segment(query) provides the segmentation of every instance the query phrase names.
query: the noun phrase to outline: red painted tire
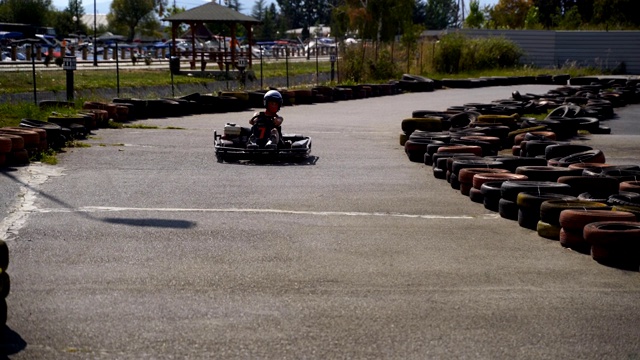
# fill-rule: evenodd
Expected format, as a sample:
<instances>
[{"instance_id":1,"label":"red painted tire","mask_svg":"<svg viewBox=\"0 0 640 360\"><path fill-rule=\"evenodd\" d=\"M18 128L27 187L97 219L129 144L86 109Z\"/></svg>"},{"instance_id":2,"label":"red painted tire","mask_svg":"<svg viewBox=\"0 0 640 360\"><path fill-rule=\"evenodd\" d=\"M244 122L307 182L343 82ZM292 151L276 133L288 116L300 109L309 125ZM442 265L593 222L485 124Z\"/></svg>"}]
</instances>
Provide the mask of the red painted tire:
<instances>
[{"instance_id":1,"label":"red painted tire","mask_svg":"<svg viewBox=\"0 0 640 360\"><path fill-rule=\"evenodd\" d=\"M503 181L526 181L528 178L524 175L515 174L509 173L482 173L474 175L472 182L473 187L477 189L481 189L482 185L487 182Z\"/></svg>"},{"instance_id":2,"label":"red painted tire","mask_svg":"<svg viewBox=\"0 0 640 360\"><path fill-rule=\"evenodd\" d=\"M568 230L561 228L559 232L559 241L562 246L566 248L569 248L582 253L589 254L591 245L585 241L581 232L577 232Z\"/></svg>"},{"instance_id":3,"label":"red painted tire","mask_svg":"<svg viewBox=\"0 0 640 360\"><path fill-rule=\"evenodd\" d=\"M568 168L573 169L592 170L596 170L596 169L600 170L604 168L611 167L615 166L615 165L603 163L594 163L584 162L582 163L575 163L568 165Z\"/></svg>"},{"instance_id":4,"label":"red painted tire","mask_svg":"<svg viewBox=\"0 0 640 360\"><path fill-rule=\"evenodd\" d=\"M594 222L615 221L625 221L632 222L636 221L635 215L629 212L608 210L586 209L568 209L561 211L560 215L559 222L562 227L571 231L578 231L582 233L587 225Z\"/></svg>"},{"instance_id":5,"label":"red painted tire","mask_svg":"<svg viewBox=\"0 0 640 360\"><path fill-rule=\"evenodd\" d=\"M40 142L40 136L37 132L30 130L15 128L10 128L6 127L4 128L0 128L0 135L8 134L13 135L17 135L23 138L25 147L37 147Z\"/></svg>"},{"instance_id":6,"label":"red painted tire","mask_svg":"<svg viewBox=\"0 0 640 360\"><path fill-rule=\"evenodd\" d=\"M584 228L583 235L586 241L593 245L615 247L623 247L631 249L640 250L640 222L634 221L605 221L603 222L596 222L587 224Z\"/></svg>"},{"instance_id":7,"label":"red painted tire","mask_svg":"<svg viewBox=\"0 0 640 360\"><path fill-rule=\"evenodd\" d=\"M637 253L631 252L624 248L598 245L591 245L591 255L594 260L601 264L626 270L637 271L640 264L640 257Z\"/></svg>"},{"instance_id":8,"label":"red painted tire","mask_svg":"<svg viewBox=\"0 0 640 360\"><path fill-rule=\"evenodd\" d=\"M492 173L490 174L497 173L510 173L507 169L491 168L464 168L459 171L458 178L459 182L467 184L472 185L475 175L479 174Z\"/></svg>"},{"instance_id":9,"label":"red painted tire","mask_svg":"<svg viewBox=\"0 0 640 360\"><path fill-rule=\"evenodd\" d=\"M640 193L640 181L624 181L619 184L619 191L624 191L635 192Z\"/></svg>"},{"instance_id":10,"label":"red painted tire","mask_svg":"<svg viewBox=\"0 0 640 360\"><path fill-rule=\"evenodd\" d=\"M21 136L12 134L4 133L6 134L0 134L1 137L8 138L11 142L11 151L21 150L25 148L24 140Z\"/></svg>"},{"instance_id":11,"label":"red painted tire","mask_svg":"<svg viewBox=\"0 0 640 360\"><path fill-rule=\"evenodd\" d=\"M0 135L0 153L2 153L2 154L10 152L12 148L12 141L10 138Z\"/></svg>"},{"instance_id":12,"label":"red painted tire","mask_svg":"<svg viewBox=\"0 0 640 360\"><path fill-rule=\"evenodd\" d=\"M480 146L470 145L452 145L450 146L446 146L438 148L437 153L470 153L474 154L478 156L482 156L482 149Z\"/></svg>"}]
</instances>

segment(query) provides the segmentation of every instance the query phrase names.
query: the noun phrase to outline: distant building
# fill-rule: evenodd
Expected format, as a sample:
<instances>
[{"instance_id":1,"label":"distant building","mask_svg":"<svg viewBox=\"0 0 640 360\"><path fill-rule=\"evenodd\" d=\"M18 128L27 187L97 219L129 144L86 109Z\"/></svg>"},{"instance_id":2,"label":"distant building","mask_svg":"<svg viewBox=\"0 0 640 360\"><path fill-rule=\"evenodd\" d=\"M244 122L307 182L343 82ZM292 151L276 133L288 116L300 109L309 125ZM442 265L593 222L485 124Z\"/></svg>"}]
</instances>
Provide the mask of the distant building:
<instances>
[{"instance_id":1,"label":"distant building","mask_svg":"<svg viewBox=\"0 0 640 360\"><path fill-rule=\"evenodd\" d=\"M94 24L94 15L92 14L85 14L80 19L82 23L86 25L90 32L93 30ZM105 14L98 14L95 16L95 20L97 28L99 29L99 28L108 26L107 15Z\"/></svg>"}]
</instances>

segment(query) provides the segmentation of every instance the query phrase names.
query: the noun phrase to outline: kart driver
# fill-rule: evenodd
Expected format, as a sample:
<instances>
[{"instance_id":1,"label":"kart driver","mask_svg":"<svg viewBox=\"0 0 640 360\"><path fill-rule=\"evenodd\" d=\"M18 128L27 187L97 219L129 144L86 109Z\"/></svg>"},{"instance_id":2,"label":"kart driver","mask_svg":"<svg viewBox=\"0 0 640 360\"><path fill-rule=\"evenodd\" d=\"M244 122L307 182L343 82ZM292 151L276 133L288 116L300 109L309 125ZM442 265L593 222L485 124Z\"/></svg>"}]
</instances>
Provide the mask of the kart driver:
<instances>
[{"instance_id":1,"label":"kart driver","mask_svg":"<svg viewBox=\"0 0 640 360\"><path fill-rule=\"evenodd\" d=\"M265 145L265 148L270 149L275 149L280 139L280 127L284 119L276 113L281 109L283 101L282 95L277 90L271 90L265 93L263 100L265 108L265 112L256 112L249 122L252 126L251 133L247 147L251 149L259 148L257 142L269 136L269 138Z\"/></svg>"}]
</instances>

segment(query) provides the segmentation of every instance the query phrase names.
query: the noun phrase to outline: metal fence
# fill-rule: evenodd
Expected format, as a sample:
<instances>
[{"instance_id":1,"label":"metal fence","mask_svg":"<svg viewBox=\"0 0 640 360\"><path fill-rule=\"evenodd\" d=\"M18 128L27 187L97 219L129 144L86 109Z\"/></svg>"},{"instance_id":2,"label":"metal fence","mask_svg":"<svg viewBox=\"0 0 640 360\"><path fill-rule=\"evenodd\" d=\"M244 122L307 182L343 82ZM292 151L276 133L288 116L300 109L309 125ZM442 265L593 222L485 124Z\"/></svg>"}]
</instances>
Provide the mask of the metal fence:
<instances>
[{"instance_id":1,"label":"metal fence","mask_svg":"<svg viewBox=\"0 0 640 360\"><path fill-rule=\"evenodd\" d=\"M469 37L503 37L515 43L526 53L520 62L543 68L558 68L568 65L574 65L582 67L592 67L603 70L612 70L620 67L624 64L627 74L640 74L640 31L554 31L532 30L500 30L462 29L457 31ZM452 31L428 32L424 34L435 38Z\"/></svg>"}]
</instances>

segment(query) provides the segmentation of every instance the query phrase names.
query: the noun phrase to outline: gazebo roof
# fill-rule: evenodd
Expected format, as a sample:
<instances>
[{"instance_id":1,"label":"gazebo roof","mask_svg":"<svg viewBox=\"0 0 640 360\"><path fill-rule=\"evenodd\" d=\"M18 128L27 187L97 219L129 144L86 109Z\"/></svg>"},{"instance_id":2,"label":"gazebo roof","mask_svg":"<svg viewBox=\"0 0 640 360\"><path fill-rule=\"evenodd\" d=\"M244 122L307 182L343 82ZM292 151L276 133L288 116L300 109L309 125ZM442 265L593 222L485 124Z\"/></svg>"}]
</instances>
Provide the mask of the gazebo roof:
<instances>
[{"instance_id":1,"label":"gazebo roof","mask_svg":"<svg viewBox=\"0 0 640 360\"><path fill-rule=\"evenodd\" d=\"M252 17L243 14L236 11L231 8L217 4L213 1L177 14L176 14L162 20L172 22L222 22L245 23L260 23L260 21Z\"/></svg>"}]
</instances>

